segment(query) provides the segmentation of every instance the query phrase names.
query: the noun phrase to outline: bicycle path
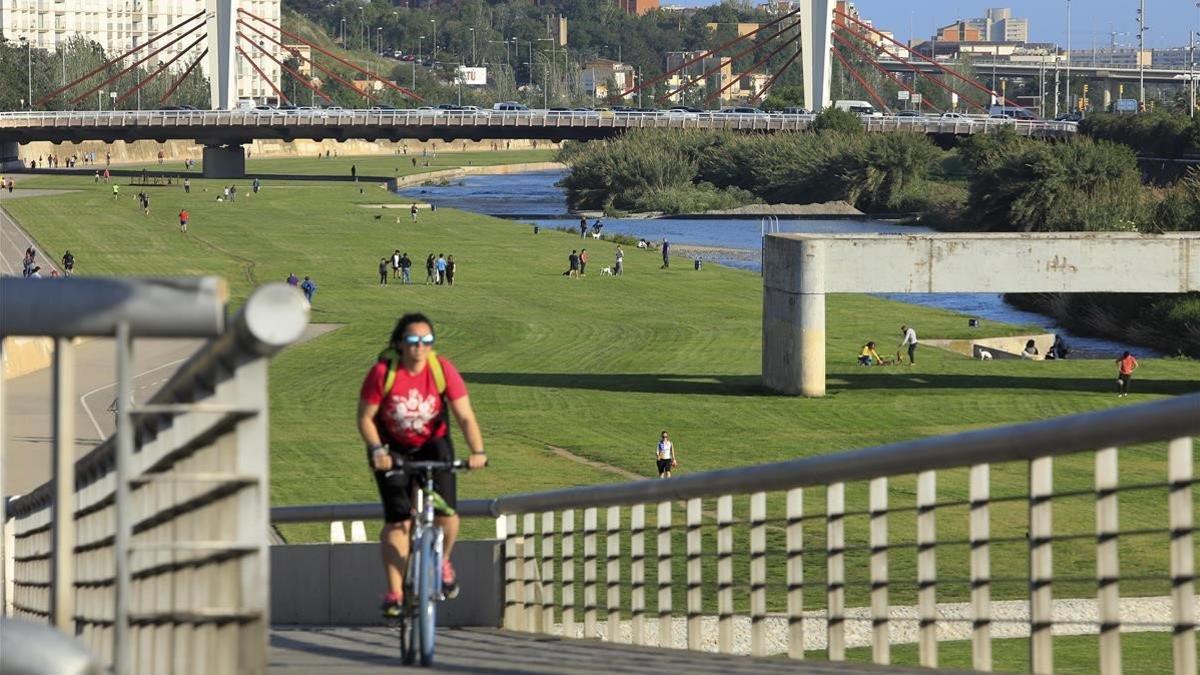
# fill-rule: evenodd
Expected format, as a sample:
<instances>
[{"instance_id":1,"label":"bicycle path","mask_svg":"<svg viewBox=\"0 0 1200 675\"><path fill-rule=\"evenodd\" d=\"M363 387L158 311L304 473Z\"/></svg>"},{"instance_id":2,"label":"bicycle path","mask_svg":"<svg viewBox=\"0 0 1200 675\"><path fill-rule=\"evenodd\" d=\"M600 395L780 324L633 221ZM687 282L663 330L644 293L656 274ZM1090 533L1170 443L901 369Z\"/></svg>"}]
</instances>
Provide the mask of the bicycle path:
<instances>
[{"instance_id":1,"label":"bicycle path","mask_svg":"<svg viewBox=\"0 0 1200 675\"><path fill-rule=\"evenodd\" d=\"M628 675L662 675L666 673L686 673L690 675L785 674L928 673L925 669L870 666L863 664L755 658L662 648L616 645L596 640L567 639L546 635L477 628L439 630L434 667L418 670L423 673L469 673L511 675L576 674L580 675L621 673ZM383 627L332 627L315 629L272 628L269 638L268 672L283 675L303 675L395 673L400 667L397 634Z\"/></svg>"}]
</instances>

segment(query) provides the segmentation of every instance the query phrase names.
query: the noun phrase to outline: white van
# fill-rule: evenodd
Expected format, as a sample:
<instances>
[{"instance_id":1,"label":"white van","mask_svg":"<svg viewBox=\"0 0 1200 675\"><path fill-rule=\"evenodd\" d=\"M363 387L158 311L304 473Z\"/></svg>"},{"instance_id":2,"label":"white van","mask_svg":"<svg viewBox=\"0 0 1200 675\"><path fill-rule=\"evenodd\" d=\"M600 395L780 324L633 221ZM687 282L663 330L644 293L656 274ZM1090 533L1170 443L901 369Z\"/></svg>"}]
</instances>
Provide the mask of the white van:
<instances>
[{"instance_id":1,"label":"white van","mask_svg":"<svg viewBox=\"0 0 1200 675\"><path fill-rule=\"evenodd\" d=\"M837 109L862 115L874 117L881 117L882 113L878 112L869 102L861 100L839 100L834 102L834 107Z\"/></svg>"},{"instance_id":2,"label":"white van","mask_svg":"<svg viewBox=\"0 0 1200 675\"><path fill-rule=\"evenodd\" d=\"M239 98L235 104L234 109L240 111L248 111L256 109L257 104L253 98Z\"/></svg>"}]
</instances>

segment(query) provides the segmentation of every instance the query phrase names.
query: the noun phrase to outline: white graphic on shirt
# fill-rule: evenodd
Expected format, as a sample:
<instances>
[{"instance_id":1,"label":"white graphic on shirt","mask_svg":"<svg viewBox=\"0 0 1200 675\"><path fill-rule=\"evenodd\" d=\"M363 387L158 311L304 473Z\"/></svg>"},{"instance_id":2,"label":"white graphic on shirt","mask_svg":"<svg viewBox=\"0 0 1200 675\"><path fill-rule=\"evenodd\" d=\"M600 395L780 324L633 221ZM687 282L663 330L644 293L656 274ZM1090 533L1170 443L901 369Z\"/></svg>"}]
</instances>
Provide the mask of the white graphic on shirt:
<instances>
[{"instance_id":1,"label":"white graphic on shirt","mask_svg":"<svg viewBox=\"0 0 1200 675\"><path fill-rule=\"evenodd\" d=\"M438 407L438 397L433 395L422 397L419 391L415 388L410 390L406 397L395 395L391 397L393 406L389 412L390 424L393 433L410 433L416 435L424 435L429 433L427 424L438 417L439 412Z\"/></svg>"}]
</instances>

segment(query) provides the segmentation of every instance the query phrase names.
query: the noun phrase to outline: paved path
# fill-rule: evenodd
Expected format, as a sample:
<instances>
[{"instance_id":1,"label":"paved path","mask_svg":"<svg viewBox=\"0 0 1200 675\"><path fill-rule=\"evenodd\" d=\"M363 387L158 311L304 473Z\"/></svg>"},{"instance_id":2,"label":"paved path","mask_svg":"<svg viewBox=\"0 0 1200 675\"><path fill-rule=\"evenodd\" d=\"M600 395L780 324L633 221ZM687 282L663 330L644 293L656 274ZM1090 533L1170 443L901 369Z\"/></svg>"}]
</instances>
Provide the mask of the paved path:
<instances>
[{"instance_id":1,"label":"paved path","mask_svg":"<svg viewBox=\"0 0 1200 675\"><path fill-rule=\"evenodd\" d=\"M596 640L569 640L550 636L485 629L440 630L434 667L420 672L499 674L590 674L665 675L684 672L690 675L781 674L917 673L930 671L907 668L881 668L870 665L772 659L762 659L660 648L613 645ZM393 673L399 668L397 635L386 628L342 628L314 629L273 629L270 636L269 673L285 675L325 675Z\"/></svg>"}]
</instances>

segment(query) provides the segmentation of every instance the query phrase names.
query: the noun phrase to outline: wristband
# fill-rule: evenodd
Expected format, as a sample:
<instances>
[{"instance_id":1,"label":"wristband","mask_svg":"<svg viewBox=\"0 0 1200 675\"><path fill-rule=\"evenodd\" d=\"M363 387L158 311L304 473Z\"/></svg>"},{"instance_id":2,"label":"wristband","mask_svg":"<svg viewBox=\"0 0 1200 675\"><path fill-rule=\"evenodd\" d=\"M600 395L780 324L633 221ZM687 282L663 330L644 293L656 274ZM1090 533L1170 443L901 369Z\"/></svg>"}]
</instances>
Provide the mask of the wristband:
<instances>
[{"instance_id":1,"label":"wristband","mask_svg":"<svg viewBox=\"0 0 1200 675\"><path fill-rule=\"evenodd\" d=\"M388 450L386 446L380 444L376 444L368 447L369 451L373 457L377 457L382 455L387 454Z\"/></svg>"},{"instance_id":2,"label":"wristband","mask_svg":"<svg viewBox=\"0 0 1200 675\"><path fill-rule=\"evenodd\" d=\"M478 451L480 452L473 452L470 454L474 455L477 455L486 456L486 451L482 450Z\"/></svg>"}]
</instances>

